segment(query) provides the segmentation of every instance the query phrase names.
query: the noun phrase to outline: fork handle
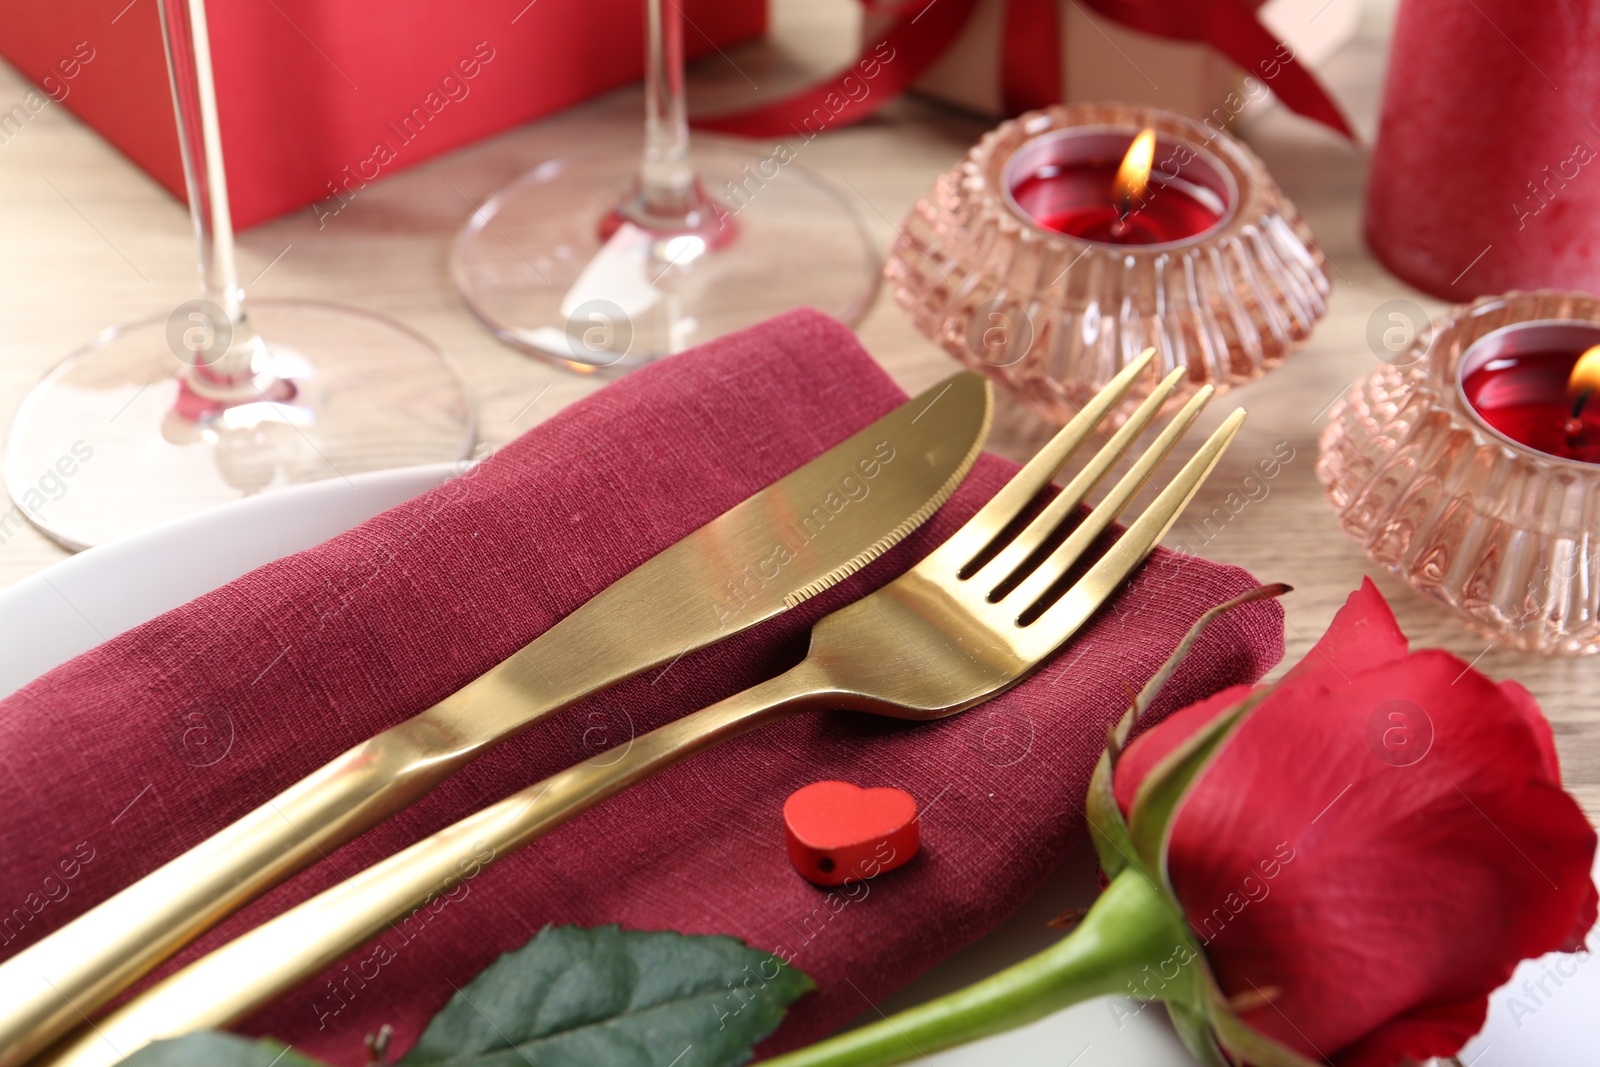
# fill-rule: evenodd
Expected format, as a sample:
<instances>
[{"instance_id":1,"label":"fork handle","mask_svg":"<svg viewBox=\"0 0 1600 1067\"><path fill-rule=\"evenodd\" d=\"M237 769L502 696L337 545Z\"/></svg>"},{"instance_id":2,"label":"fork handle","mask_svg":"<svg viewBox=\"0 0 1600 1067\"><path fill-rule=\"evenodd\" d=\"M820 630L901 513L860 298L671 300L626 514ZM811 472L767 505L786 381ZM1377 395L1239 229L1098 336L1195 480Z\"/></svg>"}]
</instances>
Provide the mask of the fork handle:
<instances>
[{"instance_id":1,"label":"fork handle","mask_svg":"<svg viewBox=\"0 0 1600 1067\"><path fill-rule=\"evenodd\" d=\"M390 954L422 930L433 914L470 893L470 882L481 870L632 784L691 755L780 718L821 705L839 695L809 659L789 671L545 779L438 832L269 921L173 975L31 1062L29 1067L109 1067L150 1042L200 1029L226 1027L315 975L389 927L394 931L374 952ZM317 1002L319 1022L338 1013L341 1001Z\"/></svg>"},{"instance_id":2,"label":"fork handle","mask_svg":"<svg viewBox=\"0 0 1600 1067\"><path fill-rule=\"evenodd\" d=\"M417 800L472 757L481 745L461 736L442 704L355 747L242 818L0 965L0 1067L22 1064L215 923L317 859Z\"/></svg>"}]
</instances>

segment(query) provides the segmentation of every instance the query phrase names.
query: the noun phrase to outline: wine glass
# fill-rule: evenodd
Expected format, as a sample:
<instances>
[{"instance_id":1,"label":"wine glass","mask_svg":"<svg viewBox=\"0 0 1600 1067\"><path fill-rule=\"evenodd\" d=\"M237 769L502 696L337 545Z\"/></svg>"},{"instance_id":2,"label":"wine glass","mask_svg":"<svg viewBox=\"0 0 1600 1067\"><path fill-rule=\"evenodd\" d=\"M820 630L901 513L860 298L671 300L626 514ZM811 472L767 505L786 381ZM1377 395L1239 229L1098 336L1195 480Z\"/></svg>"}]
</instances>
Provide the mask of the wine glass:
<instances>
[{"instance_id":1,"label":"wine glass","mask_svg":"<svg viewBox=\"0 0 1600 1067\"><path fill-rule=\"evenodd\" d=\"M691 162L683 80L683 15L673 0L647 0L646 121L643 155L633 140L597 153L553 156L478 207L455 241L451 259L452 278L470 308L503 342L581 373L619 373L799 306L813 307L849 323L859 318L875 291L881 263L854 210L839 192L793 161L796 150L783 143L768 147L721 138L697 138Z\"/></svg>"},{"instance_id":2,"label":"wine glass","mask_svg":"<svg viewBox=\"0 0 1600 1067\"><path fill-rule=\"evenodd\" d=\"M201 295L164 316L106 330L50 371L26 396L9 427L2 479L15 507L0 522L15 522L17 512L68 549L82 549L220 503L279 487L392 467L457 460L466 457L474 438L473 411L459 379L433 344L398 322L354 309L308 300L244 302L235 262L204 0L159 0L188 196L198 241Z\"/></svg>"}]
</instances>

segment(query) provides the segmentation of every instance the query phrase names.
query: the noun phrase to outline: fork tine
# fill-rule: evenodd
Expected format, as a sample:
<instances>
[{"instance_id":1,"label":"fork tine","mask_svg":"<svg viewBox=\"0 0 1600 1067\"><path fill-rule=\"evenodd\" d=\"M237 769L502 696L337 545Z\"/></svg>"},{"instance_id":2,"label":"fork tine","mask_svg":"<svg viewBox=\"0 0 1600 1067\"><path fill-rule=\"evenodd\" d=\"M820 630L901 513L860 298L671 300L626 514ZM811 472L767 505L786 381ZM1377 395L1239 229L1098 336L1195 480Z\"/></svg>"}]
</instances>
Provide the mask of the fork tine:
<instances>
[{"instance_id":1,"label":"fork tine","mask_svg":"<svg viewBox=\"0 0 1600 1067\"><path fill-rule=\"evenodd\" d=\"M992 560L971 576L986 581L991 589L1000 587L1029 560L1078 506L1153 419L1187 374L1187 368L1179 367L1170 372L1117 431L1110 440L1026 528Z\"/></svg>"},{"instance_id":2,"label":"fork tine","mask_svg":"<svg viewBox=\"0 0 1600 1067\"><path fill-rule=\"evenodd\" d=\"M1155 348L1146 349L1123 369L1004 486L966 523L926 560L942 569L964 574L971 561L981 555L1044 487L1049 484L1082 443L1094 432L1113 407L1148 368L1155 355Z\"/></svg>"},{"instance_id":3,"label":"fork tine","mask_svg":"<svg viewBox=\"0 0 1600 1067\"><path fill-rule=\"evenodd\" d=\"M1017 605L1017 615L1022 615L1065 575L1069 569L1110 526L1141 488L1148 483L1151 474L1186 431L1215 392L1209 384L1196 392L1127 472L1060 545L1003 600L1007 603Z\"/></svg>"},{"instance_id":4,"label":"fork tine","mask_svg":"<svg viewBox=\"0 0 1600 1067\"><path fill-rule=\"evenodd\" d=\"M1040 628L1039 637L1055 646L1082 625L1146 558L1182 513L1218 463L1244 423L1247 413L1241 408L1231 413L1115 544L1063 596L1028 627Z\"/></svg>"}]
</instances>

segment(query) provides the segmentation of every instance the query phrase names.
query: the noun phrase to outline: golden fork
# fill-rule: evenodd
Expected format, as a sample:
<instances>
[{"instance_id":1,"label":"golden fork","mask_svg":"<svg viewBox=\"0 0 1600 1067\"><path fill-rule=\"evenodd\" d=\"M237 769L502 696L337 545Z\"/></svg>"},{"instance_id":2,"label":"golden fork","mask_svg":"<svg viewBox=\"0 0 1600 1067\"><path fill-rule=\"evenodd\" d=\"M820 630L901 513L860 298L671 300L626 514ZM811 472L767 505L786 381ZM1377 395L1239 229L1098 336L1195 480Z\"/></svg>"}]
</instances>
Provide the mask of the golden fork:
<instances>
[{"instance_id":1,"label":"golden fork","mask_svg":"<svg viewBox=\"0 0 1600 1067\"><path fill-rule=\"evenodd\" d=\"M1203 483L1243 423L1244 411L1233 412L1109 549L1062 590L1069 573L1149 480L1153 471L1192 423L1213 392L1206 386L1189 401L1096 507L1067 532L1075 509L1149 424L1186 372L1173 371L1069 484L1019 531L1020 519L1148 363L1148 353L1119 376L956 533L908 572L882 588L818 621L806 660L786 672L523 790L467 818L262 925L86 1027L34 1063L34 1067L107 1067L151 1041L201 1028L228 1025L332 964L439 893L451 893L484 867L624 788L707 747L800 711L845 708L916 721L944 717L983 702L1019 682L1078 630L1144 560Z\"/></svg>"}]
</instances>

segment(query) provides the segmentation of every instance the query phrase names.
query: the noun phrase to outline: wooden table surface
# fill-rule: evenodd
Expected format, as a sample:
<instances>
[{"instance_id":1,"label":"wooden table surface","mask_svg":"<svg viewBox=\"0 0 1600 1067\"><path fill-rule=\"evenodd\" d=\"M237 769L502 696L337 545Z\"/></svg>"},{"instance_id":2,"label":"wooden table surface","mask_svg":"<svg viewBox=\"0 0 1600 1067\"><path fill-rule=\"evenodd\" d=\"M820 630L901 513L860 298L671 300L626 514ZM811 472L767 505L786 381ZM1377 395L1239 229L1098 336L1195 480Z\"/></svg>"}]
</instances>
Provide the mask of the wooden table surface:
<instances>
[{"instance_id":1,"label":"wooden table surface","mask_svg":"<svg viewBox=\"0 0 1600 1067\"><path fill-rule=\"evenodd\" d=\"M1442 305L1409 289L1380 268L1361 240L1361 201L1368 156L1318 127L1273 108L1248 120L1241 131L1300 209L1329 258L1334 285L1329 312L1309 344L1273 374L1226 397L1250 408L1252 420L1196 506L1208 512L1255 461L1286 440L1294 456L1265 499L1252 504L1203 549L1204 554L1297 587L1287 599L1289 663L1302 655L1364 573L1377 579L1415 645L1445 647L1495 677L1515 677L1534 691L1552 722L1568 784L1594 820L1600 817L1600 712L1590 694L1600 685L1600 660L1531 657L1488 643L1447 612L1377 569L1338 527L1313 472L1322 411L1345 386L1377 365L1363 338L1369 316L1380 303L1401 296L1435 313ZM479 201L542 159L557 140L638 136L640 94L631 89L388 177L370 187L323 230L307 209L240 236L241 273L256 297L317 296L390 314L431 337L455 360L480 404L483 439L497 446L598 386L527 359L493 341L455 297L444 270L448 243L469 210L461 194ZM46 368L106 326L152 317L195 295L193 239L185 209L60 106L42 112L0 149L0 406L7 415ZM805 146L799 161L854 193L860 214L883 250L908 209L990 124L922 102L903 98L863 125L826 134ZM795 86L850 58L858 13L854 0L777 0L771 38L704 61L690 72L690 96L696 108L713 111L748 100L755 83L764 94ZM1360 37L1323 66L1323 74L1371 145L1391 14L1390 0L1370 0ZM864 343L908 391L923 388L952 370L951 359L915 331L884 291L857 328ZM30 529L0 545L0 586L62 559L61 551ZM1003 401L992 447L1024 456L1049 432L1030 415ZM0 64L0 101L21 100L29 86L16 72ZM1208 425L1233 403L1217 403Z\"/></svg>"}]
</instances>

